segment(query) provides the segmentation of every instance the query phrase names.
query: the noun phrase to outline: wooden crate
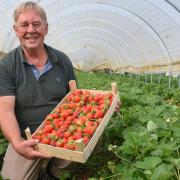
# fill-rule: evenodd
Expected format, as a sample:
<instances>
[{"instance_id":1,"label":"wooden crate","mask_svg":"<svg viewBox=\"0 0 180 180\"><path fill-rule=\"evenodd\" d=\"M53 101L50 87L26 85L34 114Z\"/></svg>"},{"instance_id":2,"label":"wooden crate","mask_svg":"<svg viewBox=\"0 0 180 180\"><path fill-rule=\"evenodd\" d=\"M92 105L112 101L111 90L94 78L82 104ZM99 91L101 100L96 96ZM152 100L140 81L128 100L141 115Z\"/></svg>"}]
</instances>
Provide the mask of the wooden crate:
<instances>
[{"instance_id":1,"label":"wooden crate","mask_svg":"<svg viewBox=\"0 0 180 180\"><path fill-rule=\"evenodd\" d=\"M58 147L56 147L49 145L39 143L35 146L36 150L41 151L39 152L44 152L54 157L60 158L77 162L84 163L86 162L89 156L90 156L96 145L103 132L109 121L112 115L113 114L118 102L120 102L119 94L117 90L117 86L116 83L112 83L112 91L88 90L90 92L94 94L95 94L99 93L104 94L111 92L112 92L113 96L113 100L111 105L110 107L103 118L103 119L96 130L94 134L86 146L84 144L83 139L78 140L75 142L77 147L77 150L70 150ZM77 83L73 80L69 82L70 90L70 91L62 100L56 107L53 111L57 108L64 104L67 97L73 90L77 89L76 84ZM28 127L25 131L27 138L30 139L32 138L29 128ZM38 129L34 132L34 134L43 126L43 122ZM88 89L81 89L83 90L87 90Z\"/></svg>"}]
</instances>

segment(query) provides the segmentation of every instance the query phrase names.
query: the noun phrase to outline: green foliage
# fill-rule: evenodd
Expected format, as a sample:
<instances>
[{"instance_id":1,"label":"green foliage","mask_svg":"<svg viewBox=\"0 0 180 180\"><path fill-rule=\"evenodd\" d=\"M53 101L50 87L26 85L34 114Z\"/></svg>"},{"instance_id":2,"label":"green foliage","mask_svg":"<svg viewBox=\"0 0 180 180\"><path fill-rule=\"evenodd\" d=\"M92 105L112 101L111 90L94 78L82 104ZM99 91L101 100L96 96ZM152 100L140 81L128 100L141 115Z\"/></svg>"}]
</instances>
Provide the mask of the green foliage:
<instances>
[{"instance_id":1,"label":"green foliage","mask_svg":"<svg viewBox=\"0 0 180 180\"><path fill-rule=\"evenodd\" d=\"M0 156L2 156L5 152L8 144L6 139L4 137L2 133L1 132L0 130Z\"/></svg>"},{"instance_id":2,"label":"green foliage","mask_svg":"<svg viewBox=\"0 0 180 180\"><path fill-rule=\"evenodd\" d=\"M3 158L5 154L8 144L7 140L5 139L0 129L0 171L1 169L3 161ZM0 175L0 180L1 180L1 176Z\"/></svg>"},{"instance_id":3,"label":"green foliage","mask_svg":"<svg viewBox=\"0 0 180 180\"><path fill-rule=\"evenodd\" d=\"M77 72L77 76L79 81L79 87L86 89L94 89L111 90L111 82L116 82L119 90L122 103L122 107L118 113L114 114L103 134L101 139L86 164L84 165L89 173L89 180L94 179L98 179L103 180L107 179L118 180L151 180L180 180L180 93L179 89L167 87L167 84L147 83L127 77L123 77L117 74L89 73Z\"/></svg>"}]
</instances>

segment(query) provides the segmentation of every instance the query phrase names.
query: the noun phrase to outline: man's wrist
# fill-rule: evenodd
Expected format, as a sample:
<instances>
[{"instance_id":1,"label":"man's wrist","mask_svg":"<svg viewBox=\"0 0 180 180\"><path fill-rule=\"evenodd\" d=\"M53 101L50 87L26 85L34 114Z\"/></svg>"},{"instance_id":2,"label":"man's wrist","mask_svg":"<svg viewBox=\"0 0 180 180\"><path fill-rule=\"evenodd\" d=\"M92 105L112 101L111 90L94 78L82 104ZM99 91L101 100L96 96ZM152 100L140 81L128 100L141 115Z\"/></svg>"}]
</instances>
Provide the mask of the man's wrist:
<instances>
[{"instance_id":1,"label":"man's wrist","mask_svg":"<svg viewBox=\"0 0 180 180\"><path fill-rule=\"evenodd\" d=\"M10 141L10 142L15 149L19 143L23 141L23 139L21 138L16 138L18 139L14 139Z\"/></svg>"}]
</instances>

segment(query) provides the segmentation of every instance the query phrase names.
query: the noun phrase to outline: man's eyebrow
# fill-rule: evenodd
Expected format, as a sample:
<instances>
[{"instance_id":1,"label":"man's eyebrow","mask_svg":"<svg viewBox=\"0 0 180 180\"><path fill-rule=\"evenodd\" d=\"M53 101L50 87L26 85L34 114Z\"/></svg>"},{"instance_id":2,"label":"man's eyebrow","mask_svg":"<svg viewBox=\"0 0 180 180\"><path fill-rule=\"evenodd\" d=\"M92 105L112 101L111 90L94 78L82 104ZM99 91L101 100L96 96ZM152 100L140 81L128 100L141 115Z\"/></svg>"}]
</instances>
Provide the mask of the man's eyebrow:
<instances>
[{"instance_id":1,"label":"man's eyebrow","mask_svg":"<svg viewBox=\"0 0 180 180\"><path fill-rule=\"evenodd\" d=\"M29 23L29 22L25 20L21 22L20 23L20 24L25 23ZM38 21L34 21L31 23L41 23L43 22L36 20Z\"/></svg>"}]
</instances>

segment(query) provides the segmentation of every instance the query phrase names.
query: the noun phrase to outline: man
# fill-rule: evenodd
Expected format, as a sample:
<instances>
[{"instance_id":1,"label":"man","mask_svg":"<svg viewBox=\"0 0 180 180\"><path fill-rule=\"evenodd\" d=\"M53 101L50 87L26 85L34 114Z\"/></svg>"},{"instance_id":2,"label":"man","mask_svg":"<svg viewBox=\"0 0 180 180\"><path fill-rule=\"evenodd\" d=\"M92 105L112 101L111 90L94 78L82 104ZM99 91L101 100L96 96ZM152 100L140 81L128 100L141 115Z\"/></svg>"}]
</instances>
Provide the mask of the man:
<instances>
[{"instance_id":1,"label":"man","mask_svg":"<svg viewBox=\"0 0 180 180\"><path fill-rule=\"evenodd\" d=\"M21 45L13 50L3 58L0 62L0 127L3 133L8 140L9 144L5 157L1 173L4 179L19 180L33 180L37 179L39 171L43 162L44 158L51 158L47 155L34 150L33 146L37 144L37 139L27 140L26 141L24 133L25 128L29 127L33 133L40 124L41 124L45 117L60 101L68 92L69 90L68 82L75 79L75 77L72 65L68 57L63 53L44 44L44 39L48 32L48 26L46 14L42 8L37 3L29 1L21 4L14 12L14 30ZM53 158L50 160L49 169L50 173L57 177L61 169L69 165L69 161Z\"/></svg>"}]
</instances>

